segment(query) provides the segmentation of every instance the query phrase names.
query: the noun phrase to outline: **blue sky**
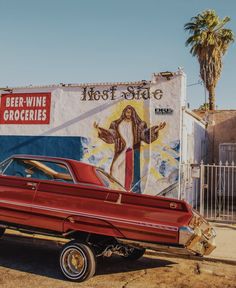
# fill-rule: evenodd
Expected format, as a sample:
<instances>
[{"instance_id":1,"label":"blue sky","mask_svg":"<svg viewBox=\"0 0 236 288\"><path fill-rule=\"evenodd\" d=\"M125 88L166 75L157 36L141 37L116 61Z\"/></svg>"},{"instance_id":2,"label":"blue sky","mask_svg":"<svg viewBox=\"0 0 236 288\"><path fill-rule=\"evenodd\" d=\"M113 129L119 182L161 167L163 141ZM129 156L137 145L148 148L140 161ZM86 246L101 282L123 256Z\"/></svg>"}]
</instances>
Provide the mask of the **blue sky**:
<instances>
[{"instance_id":1,"label":"blue sky","mask_svg":"<svg viewBox=\"0 0 236 288\"><path fill-rule=\"evenodd\" d=\"M232 29L236 34L236 0L100 0L0 0L0 37L1 41L0 50L0 87L10 86L39 85L61 83L106 82L144 80L150 80L152 72L168 71L176 71L179 67L183 67L186 74L188 86L199 82L199 66L197 60L191 56L184 43L188 35L183 28L184 24L189 21L191 17L206 9L214 9L220 17L231 16L231 21L227 27ZM234 43L229 49L223 60L224 64L221 78L218 83L216 92L218 109L236 109L236 44ZM204 102L204 87L200 84L187 87L188 101L193 109Z\"/></svg>"}]
</instances>

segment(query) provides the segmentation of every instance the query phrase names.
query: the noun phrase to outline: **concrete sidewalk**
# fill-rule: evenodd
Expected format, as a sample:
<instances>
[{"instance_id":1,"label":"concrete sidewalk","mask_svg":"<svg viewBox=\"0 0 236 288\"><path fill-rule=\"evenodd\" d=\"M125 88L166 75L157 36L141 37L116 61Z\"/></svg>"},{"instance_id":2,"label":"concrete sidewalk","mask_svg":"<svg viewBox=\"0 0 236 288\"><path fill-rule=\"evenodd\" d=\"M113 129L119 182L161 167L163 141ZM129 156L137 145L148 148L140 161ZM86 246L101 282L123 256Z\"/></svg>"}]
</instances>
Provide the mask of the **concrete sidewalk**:
<instances>
[{"instance_id":1,"label":"concrete sidewalk","mask_svg":"<svg viewBox=\"0 0 236 288\"><path fill-rule=\"evenodd\" d=\"M236 225L223 224L215 223L211 223L214 228L216 232L216 249L206 258L210 258L214 259L219 260L231 261L236 263Z\"/></svg>"}]
</instances>

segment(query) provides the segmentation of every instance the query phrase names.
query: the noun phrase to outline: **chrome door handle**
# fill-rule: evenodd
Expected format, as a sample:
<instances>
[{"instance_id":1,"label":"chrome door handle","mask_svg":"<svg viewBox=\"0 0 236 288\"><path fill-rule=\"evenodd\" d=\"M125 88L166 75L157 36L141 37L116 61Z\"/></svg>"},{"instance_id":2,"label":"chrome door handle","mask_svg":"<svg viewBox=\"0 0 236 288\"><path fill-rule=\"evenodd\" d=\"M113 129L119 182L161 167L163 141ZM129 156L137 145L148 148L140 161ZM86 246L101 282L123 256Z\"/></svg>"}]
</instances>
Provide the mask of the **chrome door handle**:
<instances>
[{"instance_id":1,"label":"chrome door handle","mask_svg":"<svg viewBox=\"0 0 236 288\"><path fill-rule=\"evenodd\" d=\"M32 190L35 190L37 186L37 183L31 182L27 182L27 186L32 188Z\"/></svg>"}]
</instances>

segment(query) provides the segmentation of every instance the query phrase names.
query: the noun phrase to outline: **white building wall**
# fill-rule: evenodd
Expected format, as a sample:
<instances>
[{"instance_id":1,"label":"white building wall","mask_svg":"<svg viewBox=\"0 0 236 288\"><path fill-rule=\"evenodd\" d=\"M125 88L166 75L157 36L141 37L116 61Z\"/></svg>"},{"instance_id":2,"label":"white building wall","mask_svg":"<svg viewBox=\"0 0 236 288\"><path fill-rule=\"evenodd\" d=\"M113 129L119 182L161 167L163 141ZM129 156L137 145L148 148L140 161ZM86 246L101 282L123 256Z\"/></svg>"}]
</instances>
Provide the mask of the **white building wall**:
<instances>
[{"instance_id":1,"label":"white building wall","mask_svg":"<svg viewBox=\"0 0 236 288\"><path fill-rule=\"evenodd\" d=\"M205 148L206 138L207 136L205 126L205 122L203 121L196 115L192 112L184 108L183 113L183 122L182 129L183 133L182 148L182 163L200 163L201 160L204 160L205 154Z\"/></svg>"},{"instance_id":2,"label":"white building wall","mask_svg":"<svg viewBox=\"0 0 236 288\"><path fill-rule=\"evenodd\" d=\"M181 184L181 198L186 200L190 204L194 205L197 203L199 196L199 176L200 171L199 166L200 162L205 159L206 155L207 135L205 126L205 122L192 112L188 110L184 109L183 112L183 122L182 129L183 133L182 142L182 149Z\"/></svg>"},{"instance_id":3,"label":"white building wall","mask_svg":"<svg viewBox=\"0 0 236 288\"><path fill-rule=\"evenodd\" d=\"M112 173L112 164L115 158L115 139L106 139L99 136L94 124L107 131L121 118L122 114L127 106L132 106L141 122L140 129L146 128L150 131L165 121L165 127L158 132L158 136L150 143L146 143L143 139L138 147L133 147L134 151L133 160L134 184L139 181L136 192L157 195L161 193L170 196L177 197L179 192L180 161L186 161L198 156L188 156L193 154L187 146L186 140L188 135L200 133L196 125L190 122L191 116L182 115L186 102L186 76L181 70L168 75L161 73L153 74L151 81L141 81L129 83L108 83L65 85L56 85L41 87L32 87L14 88L1 91L0 122L0 159L15 153L21 153L45 155L66 157L76 159L96 165ZM13 121L6 117L10 110L25 110L46 109L49 114L45 122L35 118L37 123L28 119ZM38 98L46 93L50 94L50 103L41 107L28 106L24 103L28 97ZM17 107L17 103L21 103L21 107ZM9 102L7 98L11 98L12 103Z\"/></svg>"}]
</instances>

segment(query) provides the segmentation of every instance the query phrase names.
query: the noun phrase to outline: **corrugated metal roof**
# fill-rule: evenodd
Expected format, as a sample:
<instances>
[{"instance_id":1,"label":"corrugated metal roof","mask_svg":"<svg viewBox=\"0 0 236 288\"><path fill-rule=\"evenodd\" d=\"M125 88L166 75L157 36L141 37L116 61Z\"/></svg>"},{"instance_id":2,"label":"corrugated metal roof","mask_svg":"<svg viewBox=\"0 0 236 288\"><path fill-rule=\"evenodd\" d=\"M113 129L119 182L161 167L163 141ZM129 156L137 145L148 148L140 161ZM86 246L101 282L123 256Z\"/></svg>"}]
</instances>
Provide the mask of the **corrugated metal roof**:
<instances>
[{"instance_id":1,"label":"corrugated metal roof","mask_svg":"<svg viewBox=\"0 0 236 288\"><path fill-rule=\"evenodd\" d=\"M146 83L146 84L150 84L151 82L152 81L142 80L141 81L121 82L109 82L91 83L72 83L74 84L68 83L69 84L64 83L45 85L37 85L35 86L31 85L27 86L5 87L0 87L0 90L3 91L18 89L36 89L45 88L72 87L76 87L95 86L112 86L117 85L115 86L130 85L138 85Z\"/></svg>"}]
</instances>

